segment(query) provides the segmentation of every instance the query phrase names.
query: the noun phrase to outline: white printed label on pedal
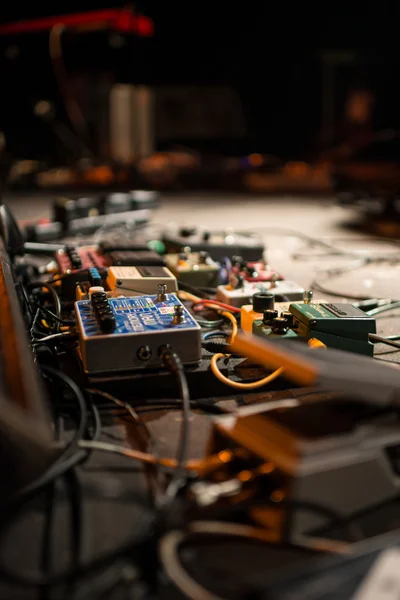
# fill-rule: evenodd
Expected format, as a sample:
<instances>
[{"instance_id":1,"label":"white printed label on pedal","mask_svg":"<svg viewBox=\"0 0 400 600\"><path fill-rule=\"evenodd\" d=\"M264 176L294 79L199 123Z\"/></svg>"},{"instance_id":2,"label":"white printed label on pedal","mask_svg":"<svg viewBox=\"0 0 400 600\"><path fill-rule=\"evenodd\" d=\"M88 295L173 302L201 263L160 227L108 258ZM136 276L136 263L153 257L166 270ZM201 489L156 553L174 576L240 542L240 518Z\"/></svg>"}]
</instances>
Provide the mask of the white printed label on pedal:
<instances>
[{"instance_id":1,"label":"white printed label on pedal","mask_svg":"<svg viewBox=\"0 0 400 600\"><path fill-rule=\"evenodd\" d=\"M109 269L115 278L123 281L128 280L135 279L133 280L141 279L142 277L137 268L132 266L114 266Z\"/></svg>"},{"instance_id":2,"label":"white printed label on pedal","mask_svg":"<svg viewBox=\"0 0 400 600\"><path fill-rule=\"evenodd\" d=\"M400 549L391 549L385 551L380 555L371 568L366 578L353 596L351 600L398 600L400 597Z\"/></svg>"},{"instance_id":3,"label":"white printed label on pedal","mask_svg":"<svg viewBox=\"0 0 400 600\"><path fill-rule=\"evenodd\" d=\"M170 314L174 313L174 307L170 307L166 306L167 307L160 307L158 310L159 313L164 314Z\"/></svg>"}]
</instances>

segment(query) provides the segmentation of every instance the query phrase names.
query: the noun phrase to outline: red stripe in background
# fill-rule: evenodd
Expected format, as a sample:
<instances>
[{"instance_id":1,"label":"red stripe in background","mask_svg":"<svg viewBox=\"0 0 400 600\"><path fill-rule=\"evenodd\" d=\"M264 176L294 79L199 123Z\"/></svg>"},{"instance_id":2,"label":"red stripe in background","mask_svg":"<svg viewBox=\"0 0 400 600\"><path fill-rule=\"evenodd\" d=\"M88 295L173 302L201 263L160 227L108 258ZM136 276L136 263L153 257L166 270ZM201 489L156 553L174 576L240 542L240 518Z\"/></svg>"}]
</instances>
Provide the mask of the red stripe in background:
<instances>
[{"instance_id":1,"label":"red stripe in background","mask_svg":"<svg viewBox=\"0 0 400 600\"><path fill-rule=\"evenodd\" d=\"M109 9L105 10L48 17L41 18L0 25L0 35L13 34L17 34L50 30L54 25L61 24L72 28L87 25L92 25L98 23L100 27L106 24L110 28L117 31L128 33L134 33L141 37L149 37L153 35L154 31L154 25L151 19L143 15L137 15L126 9Z\"/></svg>"}]
</instances>

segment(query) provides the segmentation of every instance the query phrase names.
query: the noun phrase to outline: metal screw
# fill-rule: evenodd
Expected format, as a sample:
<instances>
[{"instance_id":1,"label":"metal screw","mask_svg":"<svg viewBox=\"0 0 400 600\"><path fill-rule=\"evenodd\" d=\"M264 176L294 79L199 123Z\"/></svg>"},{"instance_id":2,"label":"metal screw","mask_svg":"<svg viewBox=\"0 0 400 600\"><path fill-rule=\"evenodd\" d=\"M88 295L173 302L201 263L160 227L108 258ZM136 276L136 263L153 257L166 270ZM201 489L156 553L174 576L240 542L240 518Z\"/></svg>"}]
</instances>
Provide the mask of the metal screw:
<instances>
[{"instance_id":1,"label":"metal screw","mask_svg":"<svg viewBox=\"0 0 400 600\"><path fill-rule=\"evenodd\" d=\"M158 290L157 301L160 302L164 301L166 300L167 286L166 284L159 284L158 286Z\"/></svg>"},{"instance_id":2,"label":"metal screw","mask_svg":"<svg viewBox=\"0 0 400 600\"><path fill-rule=\"evenodd\" d=\"M303 296L304 303L308 304L312 302L313 295L313 291L309 290L305 290Z\"/></svg>"},{"instance_id":3,"label":"metal screw","mask_svg":"<svg viewBox=\"0 0 400 600\"><path fill-rule=\"evenodd\" d=\"M273 289L277 287L277 281L279 281L279 274L275 274L271 277L270 284L270 289Z\"/></svg>"}]
</instances>

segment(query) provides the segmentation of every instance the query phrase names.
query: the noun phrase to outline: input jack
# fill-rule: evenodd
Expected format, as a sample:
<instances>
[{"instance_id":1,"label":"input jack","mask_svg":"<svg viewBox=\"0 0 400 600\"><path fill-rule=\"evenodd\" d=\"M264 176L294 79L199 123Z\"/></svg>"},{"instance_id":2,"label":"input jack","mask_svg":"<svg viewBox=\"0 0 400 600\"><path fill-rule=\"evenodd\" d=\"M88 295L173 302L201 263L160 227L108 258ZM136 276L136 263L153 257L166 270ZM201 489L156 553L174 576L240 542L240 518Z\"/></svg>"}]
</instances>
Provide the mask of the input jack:
<instances>
[{"instance_id":1,"label":"input jack","mask_svg":"<svg viewBox=\"0 0 400 600\"><path fill-rule=\"evenodd\" d=\"M152 352L149 346L143 346L138 349L137 354L138 359L142 361L149 361L152 356Z\"/></svg>"}]
</instances>

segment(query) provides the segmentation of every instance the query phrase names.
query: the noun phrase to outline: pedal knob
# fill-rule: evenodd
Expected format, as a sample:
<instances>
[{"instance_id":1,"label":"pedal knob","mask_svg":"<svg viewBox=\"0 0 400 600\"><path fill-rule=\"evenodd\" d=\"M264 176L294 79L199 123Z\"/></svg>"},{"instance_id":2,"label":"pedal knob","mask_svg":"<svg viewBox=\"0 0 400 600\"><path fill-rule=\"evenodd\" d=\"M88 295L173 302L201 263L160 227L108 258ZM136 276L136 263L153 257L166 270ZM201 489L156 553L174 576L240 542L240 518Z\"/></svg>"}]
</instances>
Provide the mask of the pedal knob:
<instances>
[{"instance_id":1,"label":"pedal knob","mask_svg":"<svg viewBox=\"0 0 400 600\"><path fill-rule=\"evenodd\" d=\"M94 311L98 310L106 306L108 306L108 301L107 297L97 297L93 298L92 296L91 304Z\"/></svg>"},{"instance_id":2,"label":"pedal knob","mask_svg":"<svg viewBox=\"0 0 400 600\"><path fill-rule=\"evenodd\" d=\"M188 257L186 253L185 252L181 252L178 257L178 266L186 266L188 259Z\"/></svg>"},{"instance_id":3,"label":"pedal knob","mask_svg":"<svg viewBox=\"0 0 400 600\"><path fill-rule=\"evenodd\" d=\"M199 263L202 264L206 264L206 263L208 259L209 255L207 251L200 251L199 254Z\"/></svg>"},{"instance_id":4,"label":"pedal knob","mask_svg":"<svg viewBox=\"0 0 400 600\"><path fill-rule=\"evenodd\" d=\"M274 319L278 317L278 311L273 309L268 309L263 312L263 323L266 325L270 325Z\"/></svg>"},{"instance_id":5,"label":"pedal knob","mask_svg":"<svg viewBox=\"0 0 400 600\"><path fill-rule=\"evenodd\" d=\"M258 292L253 295L253 311L259 313L263 313L267 310L274 310L274 294L267 292Z\"/></svg>"},{"instance_id":6,"label":"pedal knob","mask_svg":"<svg viewBox=\"0 0 400 600\"><path fill-rule=\"evenodd\" d=\"M106 315L113 315L113 312L109 305L108 304L104 306L103 306L100 308L96 308L96 312L97 316L101 319L102 318Z\"/></svg>"},{"instance_id":7,"label":"pedal knob","mask_svg":"<svg viewBox=\"0 0 400 600\"><path fill-rule=\"evenodd\" d=\"M185 227L181 227L179 231L179 235L182 237L190 237L196 234L196 230L195 228Z\"/></svg>"},{"instance_id":8,"label":"pedal knob","mask_svg":"<svg viewBox=\"0 0 400 600\"><path fill-rule=\"evenodd\" d=\"M109 333L113 332L116 328L116 321L115 317L111 314L105 314L100 317L100 326L103 332L108 333Z\"/></svg>"},{"instance_id":9,"label":"pedal knob","mask_svg":"<svg viewBox=\"0 0 400 600\"><path fill-rule=\"evenodd\" d=\"M82 262L78 252L75 251L70 254L70 260L73 268L76 269L80 269L82 266Z\"/></svg>"},{"instance_id":10,"label":"pedal knob","mask_svg":"<svg viewBox=\"0 0 400 600\"><path fill-rule=\"evenodd\" d=\"M294 315L289 311L282 311L280 316L285 319L286 323L287 323L287 327L292 328L294 324Z\"/></svg>"},{"instance_id":11,"label":"pedal knob","mask_svg":"<svg viewBox=\"0 0 400 600\"><path fill-rule=\"evenodd\" d=\"M183 306L181 305L175 305L174 308L174 313L172 323L173 325L180 324L183 320Z\"/></svg>"},{"instance_id":12,"label":"pedal knob","mask_svg":"<svg viewBox=\"0 0 400 600\"><path fill-rule=\"evenodd\" d=\"M285 334L288 330L287 322L284 318L280 317L277 317L272 320L271 327L272 331L277 334Z\"/></svg>"},{"instance_id":13,"label":"pedal knob","mask_svg":"<svg viewBox=\"0 0 400 600\"><path fill-rule=\"evenodd\" d=\"M235 255L232 259L232 265L240 269L243 269L246 265L246 261L241 256Z\"/></svg>"},{"instance_id":14,"label":"pedal knob","mask_svg":"<svg viewBox=\"0 0 400 600\"><path fill-rule=\"evenodd\" d=\"M275 289L277 286L277 281L281 280L279 274L275 273L271 278L270 283L270 289Z\"/></svg>"}]
</instances>

